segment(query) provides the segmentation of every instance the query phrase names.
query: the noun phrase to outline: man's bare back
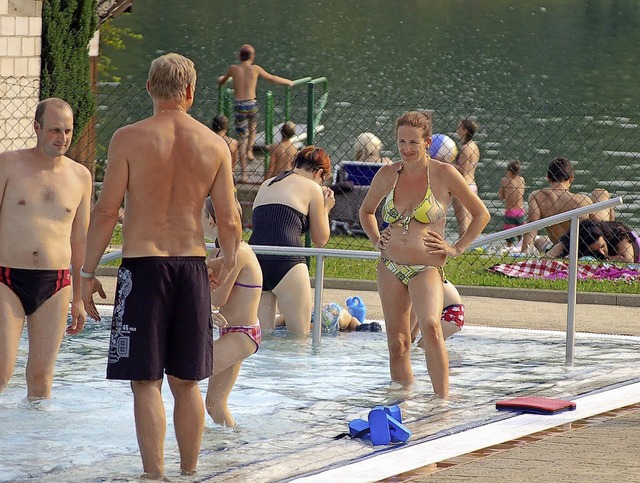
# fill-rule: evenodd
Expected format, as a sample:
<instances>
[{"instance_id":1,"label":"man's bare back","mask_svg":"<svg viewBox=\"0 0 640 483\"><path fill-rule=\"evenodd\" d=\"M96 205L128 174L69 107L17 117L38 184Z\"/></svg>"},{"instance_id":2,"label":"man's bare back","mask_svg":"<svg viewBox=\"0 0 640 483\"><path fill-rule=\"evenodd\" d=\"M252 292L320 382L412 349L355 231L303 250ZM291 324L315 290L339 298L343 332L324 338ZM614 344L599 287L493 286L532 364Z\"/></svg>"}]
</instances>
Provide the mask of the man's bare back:
<instances>
[{"instance_id":1,"label":"man's bare back","mask_svg":"<svg viewBox=\"0 0 640 483\"><path fill-rule=\"evenodd\" d=\"M569 192L569 189L575 178L571 162L566 158L558 157L549 164L547 171L547 179L549 187L537 190L531 193L529 197L529 209L527 221L530 222L586 206L609 199L609 193L603 189L594 189L590 195ZM571 222L567 221L546 228L549 240L553 244L557 243L562 235L569 231ZM590 218L604 221L613 219L615 215L612 208L593 213L582 218ZM538 230L534 230L523 236L522 251L526 252L535 239ZM541 250L546 249L542 245Z\"/></svg>"},{"instance_id":2,"label":"man's bare back","mask_svg":"<svg viewBox=\"0 0 640 483\"><path fill-rule=\"evenodd\" d=\"M234 95L235 99L240 100L257 99L256 90L258 79L264 71L260 66L252 64L250 61L245 61L235 65L230 66L228 72L229 76L233 78Z\"/></svg>"},{"instance_id":3,"label":"man's bare back","mask_svg":"<svg viewBox=\"0 0 640 483\"><path fill-rule=\"evenodd\" d=\"M200 221L200 213L202 202L216 182L227 177L231 178L229 152L224 140L183 111L159 111L153 116L130 126L123 127L114 134L109 150L109 167L115 175L121 193L126 189L126 208L123 226L123 255L129 257L152 256L205 256L204 238ZM110 211L115 207L116 199L112 199L106 208Z\"/></svg>"},{"instance_id":4,"label":"man's bare back","mask_svg":"<svg viewBox=\"0 0 640 483\"><path fill-rule=\"evenodd\" d=\"M512 177L506 176L501 179L500 185L499 196L505 203L505 212L518 209L519 210L523 209L524 205L525 182L523 177L517 175Z\"/></svg>"},{"instance_id":5,"label":"man's bare back","mask_svg":"<svg viewBox=\"0 0 640 483\"><path fill-rule=\"evenodd\" d=\"M551 216L585 206L591 205L592 202L589 196L578 193L571 193L568 189L546 188L532 192L529 198L529 221L533 221ZM555 244L570 228L570 221L559 223L559 224L548 226L546 230L551 242Z\"/></svg>"},{"instance_id":6,"label":"man's bare back","mask_svg":"<svg viewBox=\"0 0 640 483\"><path fill-rule=\"evenodd\" d=\"M294 169L293 162L298 151L298 150L290 140L286 139L275 145L271 151L271 162L265 178L266 180L276 175L281 172Z\"/></svg>"},{"instance_id":7,"label":"man's bare back","mask_svg":"<svg viewBox=\"0 0 640 483\"><path fill-rule=\"evenodd\" d=\"M241 235L240 217L235 207L230 150L222 138L186 113L193 104L197 77L193 61L172 52L155 59L150 67L147 89L153 103L153 115L149 118L118 130L112 138L102 190L91 217L83 277L83 297L91 315L99 318L92 295L99 283L95 277L95 270L113 232L122 200L126 195L123 228L123 259L118 274L118 297L114 313L118 322L112 326L106 378L130 380L134 399L134 415L145 477L159 480L164 478L163 443L167 423L160 389L166 373L175 403L174 417L176 438L180 449L180 468L183 474L193 474L196 468L204 425L204 407L197 381L210 375L212 361L209 280L222 282L235 267ZM208 193L218 213L220 247L223 261L216 274L208 274L205 259L206 252L201 217L202 204Z\"/></svg>"}]
</instances>

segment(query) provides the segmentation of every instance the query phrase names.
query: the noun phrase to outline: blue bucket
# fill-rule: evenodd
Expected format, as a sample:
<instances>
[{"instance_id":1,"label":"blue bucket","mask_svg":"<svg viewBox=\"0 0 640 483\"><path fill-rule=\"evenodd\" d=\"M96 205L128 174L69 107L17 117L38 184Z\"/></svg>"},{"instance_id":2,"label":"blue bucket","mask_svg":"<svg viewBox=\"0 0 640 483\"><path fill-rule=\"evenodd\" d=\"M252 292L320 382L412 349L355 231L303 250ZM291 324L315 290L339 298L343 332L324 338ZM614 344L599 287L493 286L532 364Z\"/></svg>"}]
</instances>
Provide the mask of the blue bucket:
<instances>
[{"instance_id":1,"label":"blue bucket","mask_svg":"<svg viewBox=\"0 0 640 483\"><path fill-rule=\"evenodd\" d=\"M346 304L348 312L354 317L358 319L362 323L364 323L366 315L366 307L363 301L360 296L353 296L346 299Z\"/></svg>"}]
</instances>

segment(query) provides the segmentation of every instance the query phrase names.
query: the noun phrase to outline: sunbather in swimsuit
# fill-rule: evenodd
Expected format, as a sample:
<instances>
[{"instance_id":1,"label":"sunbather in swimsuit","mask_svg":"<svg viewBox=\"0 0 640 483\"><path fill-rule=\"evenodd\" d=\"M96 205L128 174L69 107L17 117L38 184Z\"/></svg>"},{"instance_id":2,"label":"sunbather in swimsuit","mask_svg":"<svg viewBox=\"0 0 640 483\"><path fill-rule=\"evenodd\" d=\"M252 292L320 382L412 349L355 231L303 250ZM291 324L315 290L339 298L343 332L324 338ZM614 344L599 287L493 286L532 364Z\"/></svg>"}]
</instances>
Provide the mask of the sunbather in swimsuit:
<instances>
[{"instance_id":1,"label":"sunbather in swimsuit","mask_svg":"<svg viewBox=\"0 0 640 483\"><path fill-rule=\"evenodd\" d=\"M635 261L636 263L640 263L640 237L636 232L632 230L631 235L635 244L634 251L635 249Z\"/></svg>"},{"instance_id":2,"label":"sunbather in swimsuit","mask_svg":"<svg viewBox=\"0 0 640 483\"><path fill-rule=\"evenodd\" d=\"M63 288L70 285L71 278L69 269L53 270L25 269L20 269L0 266L0 282L9 287L19 299L27 316L32 314L47 300Z\"/></svg>"},{"instance_id":3,"label":"sunbather in swimsuit","mask_svg":"<svg viewBox=\"0 0 640 483\"><path fill-rule=\"evenodd\" d=\"M392 188L386 198L383 208L383 220L390 224L396 223L404 229L403 234L407 235L409 223L414 219L419 222L425 224L435 223L446 216L445 210L442 204L436 198L431 189L429 168L427 166L427 174L428 180L426 192L424 198L416 207L410 215L405 215L397 210L394 203L394 196L396 186L402 166L397 172L396 179ZM408 286L410 280L421 272L429 268L436 268L444 281L444 272L443 267L424 265L412 265L400 264L382 257L382 261L397 278L403 283Z\"/></svg>"}]
</instances>

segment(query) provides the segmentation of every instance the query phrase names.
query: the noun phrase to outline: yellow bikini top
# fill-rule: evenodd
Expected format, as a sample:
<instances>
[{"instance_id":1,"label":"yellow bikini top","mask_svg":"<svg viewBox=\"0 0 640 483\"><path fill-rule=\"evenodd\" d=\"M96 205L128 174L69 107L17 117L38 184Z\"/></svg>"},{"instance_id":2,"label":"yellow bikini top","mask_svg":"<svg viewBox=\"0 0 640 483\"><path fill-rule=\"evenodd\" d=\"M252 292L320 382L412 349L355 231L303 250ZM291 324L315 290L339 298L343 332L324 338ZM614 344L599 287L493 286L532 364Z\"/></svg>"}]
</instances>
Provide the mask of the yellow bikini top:
<instances>
[{"instance_id":1,"label":"yellow bikini top","mask_svg":"<svg viewBox=\"0 0 640 483\"><path fill-rule=\"evenodd\" d=\"M398 211L394 204L394 199L395 189L402 167L398 168L396 179L392 189L386 198L383 208L383 220L390 224L401 221L403 225L407 225L412 218L419 222L426 224L433 223L445 217L446 213L441 203L437 200L432 191L430 185L430 179L429 168L427 165L427 172L428 180L426 193L422 201L418 204L410 215L406 216Z\"/></svg>"}]
</instances>

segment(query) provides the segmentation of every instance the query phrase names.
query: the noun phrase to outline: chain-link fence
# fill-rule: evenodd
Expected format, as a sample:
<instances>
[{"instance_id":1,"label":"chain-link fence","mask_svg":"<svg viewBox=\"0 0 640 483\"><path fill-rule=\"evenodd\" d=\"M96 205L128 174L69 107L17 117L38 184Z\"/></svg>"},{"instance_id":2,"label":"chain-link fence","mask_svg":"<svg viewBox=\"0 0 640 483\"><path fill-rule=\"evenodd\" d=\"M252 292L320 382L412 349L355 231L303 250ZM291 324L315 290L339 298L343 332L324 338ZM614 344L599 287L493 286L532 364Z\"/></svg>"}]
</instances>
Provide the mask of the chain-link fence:
<instances>
[{"instance_id":1,"label":"chain-link fence","mask_svg":"<svg viewBox=\"0 0 640 483\"><path fill-rule=\"evenodd\" d=\"M493 217L484 232L500 231L504 223L504 204L498 195L500 180L504 177L509 161L518 160L522 167L521 174L526 184L525 201L532 191L550 186L546 178L549 163L558 156L571 160L575 177L571 190L587 194L598 188L623 197L626 204L616 211L615 218L640 233L640 118L637 110L626 106L570 105L548 102L543 104L475 106L453 104L440 95L409 99L384 97L371 91L358 94L330 91L329 101L321 114L314 142L328 151L334 165L356 159L354 144L361 132L373 133L382 143L381 155L395 161L399 160L395 142L395 119L408 110L430 110L433 114L434 132L452 137L462 117L472 119L480 127L475 137L481 153L475 176L479 194ZM117 128L144 118L152 114L152 104L145 89L138 86L104 83L98 86L94 150L83 154L82 162L93 168L98 187L105 168L109 140ZM336 206L332 212L332 236L328 247L371 250L371 244L360 230L356 214L368 186L337 183ZM247 183L237 183L239 197L244 207L244 227L250 231L250 205L269 164L264 137L259 134L254 153L256 158L247 165ZM194 105L190 111L193 117L208 125L218 112L218 88L198 87ZM308 91L305 86L292 89L289 118L296 124L306 125L308 116ZM485 265L511 254L503 246L487 247L484 254L470 253L459 258L477 264L479 255L485 256ZM274 124L285 122L285 89L277 86L273 89L274 107ZM457 239L457 221L450 208L445 234L451 242ZM264 133L264 112L260 112L258 131ZM236 138L231 114L229 135ZM634 240L634 253L637 261L639 247ZM264 100L264 90L258 96ZM31 123L24 123L26 130Z\"/></svg>"}]
</instances>

